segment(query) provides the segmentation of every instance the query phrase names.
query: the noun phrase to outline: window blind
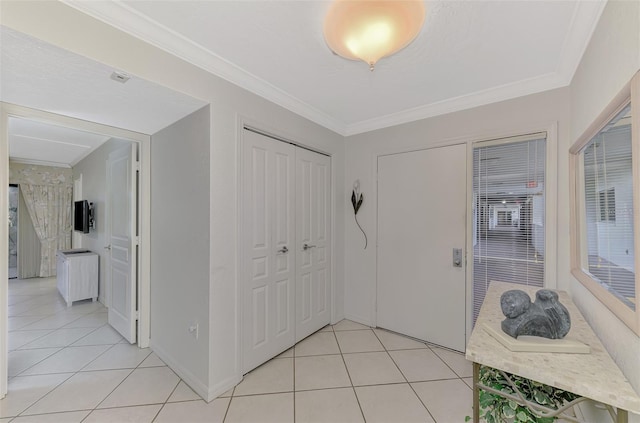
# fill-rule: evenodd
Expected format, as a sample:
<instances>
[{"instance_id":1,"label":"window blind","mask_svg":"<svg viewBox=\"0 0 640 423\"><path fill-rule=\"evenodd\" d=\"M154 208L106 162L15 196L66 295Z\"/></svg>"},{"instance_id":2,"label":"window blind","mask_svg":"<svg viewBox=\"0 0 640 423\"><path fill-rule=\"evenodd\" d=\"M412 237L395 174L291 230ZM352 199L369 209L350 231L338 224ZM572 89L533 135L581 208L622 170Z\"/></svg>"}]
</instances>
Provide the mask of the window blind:
<instances>
[{"instance_id":1,"label":"window blind","mask_svg":"<svg viewBox=\"0 0 640 423\"><path fill-rule=\"evenodd\" d=\"M588 143L582 152L582 162L584 177L584 199L586 214L586 230L587 251L582 254L582 268L595 279L617 296L630 307L635 309L635 279L633 210L632 147L630 112L629 105Z\"/></svg>"},{"instance_id":2,"label":"window blind","mask_svg":"<svg viewBox=\"0 0 640 423\"><path fill-rule=\"evenodd\" d=\"M546 134L542 133L480 144L473 151L473 319L474 325L490 281L500 281L540 287L544 286L545 226L545 162Z\"/></svg>"}]
</instances>

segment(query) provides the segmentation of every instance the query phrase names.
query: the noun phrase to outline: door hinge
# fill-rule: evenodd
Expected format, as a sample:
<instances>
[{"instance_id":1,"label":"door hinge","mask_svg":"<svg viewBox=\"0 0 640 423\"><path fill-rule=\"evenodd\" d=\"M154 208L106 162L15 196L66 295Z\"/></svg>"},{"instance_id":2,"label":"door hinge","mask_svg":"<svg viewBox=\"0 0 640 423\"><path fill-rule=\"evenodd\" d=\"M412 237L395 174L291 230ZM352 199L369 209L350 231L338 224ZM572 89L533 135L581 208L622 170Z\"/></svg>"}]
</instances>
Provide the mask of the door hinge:
<instances>
[{"instance_id":1,"label":"door hinge","mask_svg":"<svg viewBox=\"0 0 640 423\"><path fill-rule=\"evenodd\" d=\"M136 310L135 313L135 320L139 320L140 316L140 312Z\"/></svg>"},{"instance_id":2,"label":"door hinge","mask_svg":"<svg viewBox=\"0 0 640 423\"><path fill-rule=\"evenodd\" d=\"M138 236L137 235L134 239L135 245L140 245L141 241L140 237Z\"/></svg>"},{"instance_id":3,"label":"door hinge","mask_svg":"<svg viewBox=\"0 0 640 423\"><path fill-rule=\"evenodd\" d=\"M135 164L135 170L139 172L141 169L140 161L136 161Z\"/></svg>"}]
</instances>

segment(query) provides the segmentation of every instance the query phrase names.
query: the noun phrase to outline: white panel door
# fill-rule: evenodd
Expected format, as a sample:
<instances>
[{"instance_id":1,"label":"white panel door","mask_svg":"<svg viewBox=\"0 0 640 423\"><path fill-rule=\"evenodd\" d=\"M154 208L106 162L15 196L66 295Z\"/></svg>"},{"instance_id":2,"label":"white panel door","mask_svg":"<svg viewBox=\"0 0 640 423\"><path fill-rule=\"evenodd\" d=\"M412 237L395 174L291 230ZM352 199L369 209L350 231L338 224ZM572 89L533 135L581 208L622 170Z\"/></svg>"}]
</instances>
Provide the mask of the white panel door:
<instances>
[{"instance_id":1,"label":"white panel door","mask_svg":"<svg viewBox=\"0 0 640 423\"><path fill-rule=\"evenodd\" d=\"M136 200L137 196L136 153L137 143L132 144L110 153L107 163L107 188L106 215L107 241L110 247L110 256L108 263L106 288L108 293L108 322L115 329L130 343L135 343L137 336L136 328L137 320L136 314L137 306L137 238L136 234L137 210Z\"/></svg>"},{"instance_id":2,"label":"white panel door","mask_svg":"<svg viewBox=\"0 0 640 423\"><path fill-rule=\"evenodd\" d=\"M295 338L294 312L295 308L295 219L295 180L295 146L246 130L242 132L244 137L243 158L243 221L242 234L243 268L245 273L243 277L243 373L247 372L292 346Z\"/></svg>"},{"instance_id":3,"label":"white panel door","mask_svg":"<svg viewBox=\"0 0 640 423\"><path fill-rule=\"evenodd\" d=\"M330 323L331 274L330 201L330 181L331 169L329 157L300 148L296 148L296 297L296 342L304 338Z\"/></svg>"},{"instance_id":4,"label":"white panel door","mask_svg":"<svg viewBox=\"0 0 640 423\"><path fill-rule=\"evenodd\" d=\"M465 249L466 223L466 145L445 147L378 157L378 223L377 326L459 351L465 351L465 269L464 252L461 267L454 267L452 258L453 248Z\"/></svg>"}]
</instances>

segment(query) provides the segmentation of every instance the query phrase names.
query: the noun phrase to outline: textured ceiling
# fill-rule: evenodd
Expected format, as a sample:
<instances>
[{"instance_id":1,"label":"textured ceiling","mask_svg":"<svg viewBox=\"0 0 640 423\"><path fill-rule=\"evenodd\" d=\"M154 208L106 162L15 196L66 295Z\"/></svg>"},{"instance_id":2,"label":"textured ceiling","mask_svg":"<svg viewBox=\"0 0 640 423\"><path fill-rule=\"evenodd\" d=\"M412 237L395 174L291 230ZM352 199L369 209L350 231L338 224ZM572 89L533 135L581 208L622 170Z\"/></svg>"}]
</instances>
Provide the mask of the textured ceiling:
<instances>
[{"instance_id":1,"label":"textured ceiling","mask_svg":"<svg viewBox=\"0 0 640 423\"><path fill-rule=\"evenodd\" d=\"M322 23L329 1L122 1L118 2L65 0L67 4L147 41L333 130L348 135L568 85L578 64L604 6L605 1L427 1L427 19L421 34L408 48L378 63L374 72L369 72L366 64L346 60L331 54L323 39Z\"/></svg>"}]
</instances>

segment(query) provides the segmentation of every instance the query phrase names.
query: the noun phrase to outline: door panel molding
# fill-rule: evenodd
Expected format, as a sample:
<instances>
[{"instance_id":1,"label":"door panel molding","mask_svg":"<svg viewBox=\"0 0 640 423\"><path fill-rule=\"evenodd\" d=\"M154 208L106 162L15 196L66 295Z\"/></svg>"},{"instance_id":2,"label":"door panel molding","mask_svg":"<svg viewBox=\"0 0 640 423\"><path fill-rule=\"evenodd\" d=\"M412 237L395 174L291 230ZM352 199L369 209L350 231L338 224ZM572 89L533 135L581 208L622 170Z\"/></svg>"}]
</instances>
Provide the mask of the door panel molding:
<instances>
[{"instance_id":1,"label":"door panel molding","mask_svg":"<svg viewBox=\"0 0 640 423\"><path fill-rule=\"evenodd\" d=\"M296 343L329 323L331 318L330 309L321 306L330 300L331 291L323 287L330 285L326 279L331 269L330 255L331 243L330 221L331 211L330 190L330 158L305 149L296 149L296 156L296 258L296 289L296 293L298 310L296 310Z\"/></svg>"},{"instance_id":2,"label":"door panel molding","mask_svg":"<svg viewBox=\"0 0 640 423\"><path fill-rule=\"evenodd\" d=\"M330 259L331 243L330 158L326 156L252 129L244 127L241 151L241 168L240 175L242 190L240 206L240 264L241 272L239 292L240 299L241 371L245 373L290 347L300 340L329 323L331 318ZM259 290L259 301L252 297L252 290Z\"/></svg>"},{"instance_id":3,"label":"door panel molding","mask_svg":"<svg viewBox=\"0 0 640 423\"><path fill-rule=\"evenodd\" d=\"M242 159L243 167L242 190L243 205L240 225L245 229L241 241L241 261L252 266L245 266L253 271L242 271L240 292L242 307L241 344L243 349L241 370L244 374L291 346L295 338L294 286L295 280L295 270L291 262L294 255L295 207L294 198L295 147L266 137L257 133L244 131Z\"/></svg>"},{"instance_id":4,"label":"door panel molding","mask_svg":"<svg viewBox=\"0 0 640 423\"><path fill-rule=\"evenodd\" d=\"M108 323L129 342L134 344L137 340L137 303L138 285L137 262L137 176L137 142L130 145L120 148L109 154L107 162L107 172L106 229L107 243L110 245L106 286L108 294Z\"/></svg>"}]
</instances>

